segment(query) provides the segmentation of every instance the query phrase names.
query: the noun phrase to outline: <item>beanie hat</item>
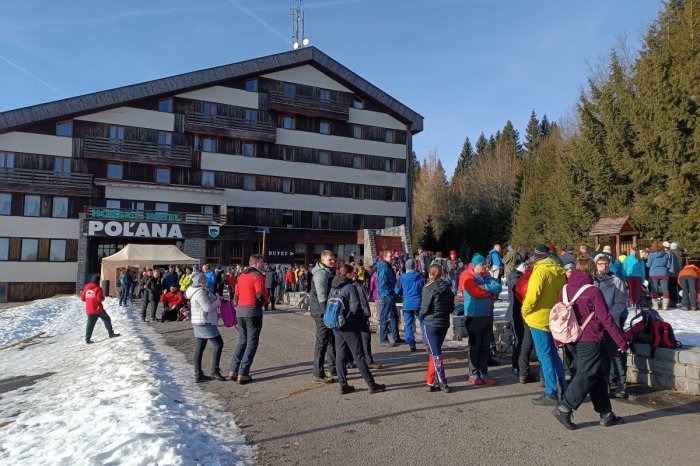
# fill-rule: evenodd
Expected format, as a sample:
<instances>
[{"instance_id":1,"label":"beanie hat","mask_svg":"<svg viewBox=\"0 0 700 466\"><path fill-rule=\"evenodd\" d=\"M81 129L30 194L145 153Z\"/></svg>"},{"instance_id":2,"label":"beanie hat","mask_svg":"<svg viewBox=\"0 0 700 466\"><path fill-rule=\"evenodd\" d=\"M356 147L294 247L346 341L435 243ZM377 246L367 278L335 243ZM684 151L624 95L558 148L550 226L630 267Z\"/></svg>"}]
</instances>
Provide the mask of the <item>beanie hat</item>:
<instances>
[{"instance_id":1,"label":"beanie hat","mask_svg":"<svg viewBox=\"0 0 700 466\"><path fill-rule=\"evenodd\" d=\"M206 277L204 273L200 272L196 272L191 275L192 280L192 284L199 285L202 280L206 280Z\"/></svg>"},{"instance_id":2,"label":"beanie hat","mask_svg":"<svg viewBox=\"0 0 700 466\"><path fill-rule=\"evenodd\" d=\"M548 247L546 245L542 244L538 244L535 248L534 257L538 260L548 257L550 252Z\"/></svg>"},{"instance_id":3,"label":"beanie hat","mask_svg":"<svg viewBox=\"0 0 700 466\"><path fill-rule=\"evenodd\" d=\"M565 251L568 253L570 253L574 251L574 250L573 246L569 245L566 245L565 247Z\"/></svg>"},{"instance_id":4,"label":"beanie hat","mask_svg":"<svg viewBox=\"0 0 700 466\"><path fill-rule=\"evenodd\" d=\"M100 280L100 276L98 275L93 275L90 280L91 283L95 284L99 284Z\"/></svg>"},{"instance_id":5,"label":"beanie hat","mask_svg":"<svg viewBox=\"0 0 700 466\"><path fill-rule=\"evenodd\" d=\"M486 260L483 255L476 253L478 254L474 255L471 261L472 266L475 267L480 264L486 262Z\"/></svg>"},{"instance_id":6,"label":"beanie hat","mask_svg":"<svg viewBox=\"0 0 700 466\"><path fill-rule=\"evenodd\" d=\"M612 255L612 250L610 246L609 245L605 245L603 249L603 253L607 254Z\"/></svg>"},{"instance_id":7,"label":"beanie hat","mask_svg":"<svg viewBox=\"0 0 700 466\"><path fill-rule=\"evenodd\" d=\"M450 255L457 255L457 254L456 250L451 250L450 253Z\"/></svg>"},{"instance_id":8,"label":"beanie hat","mask_svg":"<svg viewBox=\"0 0 700 466\"><path fill-rule=\"evenodd\" d=\"M610 261L610 257L606 254L604 253L600 253L595 256L594 261L597 262L600 258L606 259L609 261Z\"/></svg>"},{"instance_id":9,"label":"beanie hat","mask_svg":"<svg viewBox=\"0 0 700 466\"><path fill-rule=\"evenodd\" d=\"M416 264L415 260L411 259L407 259L405 263L405 267L407 271L415 271L416 265Z\"/></svg>"},{"instance_id":10,"label":"beanie hat","mask_svg":"<svg viewBox=\"0 0 700 466\"><path fill-rule=\"evenodd\" d=\"M670 248L670 243L668 241L664 241L662 244L664 248Z\"/></svg>"}]
</instances>

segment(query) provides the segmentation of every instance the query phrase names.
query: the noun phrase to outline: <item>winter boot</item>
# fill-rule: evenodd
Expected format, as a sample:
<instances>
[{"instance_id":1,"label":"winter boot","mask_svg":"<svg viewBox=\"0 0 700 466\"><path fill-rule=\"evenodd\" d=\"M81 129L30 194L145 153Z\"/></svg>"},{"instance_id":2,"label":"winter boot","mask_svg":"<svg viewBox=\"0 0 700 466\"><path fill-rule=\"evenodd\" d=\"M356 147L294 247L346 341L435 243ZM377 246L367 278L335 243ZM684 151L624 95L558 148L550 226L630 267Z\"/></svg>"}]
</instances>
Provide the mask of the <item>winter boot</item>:
<instances>
[{"instance_id":1,"label":"winter boot","mask_svg":"<svg viewBox=\"0 0 700 466\"><path fill-rule=\"evenodd\" d=\"M663 298L662 310L666 311L669 309L670 299L668 298Z\"/></svg>"}]
</instances>

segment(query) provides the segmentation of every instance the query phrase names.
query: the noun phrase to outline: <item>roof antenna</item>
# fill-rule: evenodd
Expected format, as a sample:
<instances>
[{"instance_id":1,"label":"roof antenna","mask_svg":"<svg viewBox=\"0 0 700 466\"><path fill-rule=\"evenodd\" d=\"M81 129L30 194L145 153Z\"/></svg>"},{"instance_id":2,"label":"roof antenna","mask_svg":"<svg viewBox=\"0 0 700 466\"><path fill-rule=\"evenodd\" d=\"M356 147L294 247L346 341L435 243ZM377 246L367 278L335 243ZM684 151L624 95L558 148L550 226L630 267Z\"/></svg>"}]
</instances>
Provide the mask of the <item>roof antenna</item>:
<instances>
[{"instance_id":1,"label":"roof antenna","mask_svg":"<svg viewBox=\"0 0 700 466\"><path fill-rule=\"evenodd\" d=\"M292 37L293 49L296 50L310 45L309 39L305 36L304 29L304 14L302 6L302 0L296 0L296 6L292 8L290 0L290 14L292 17ZM299 40L301 35L301 41Z\"/></svg>"}]
</instances>

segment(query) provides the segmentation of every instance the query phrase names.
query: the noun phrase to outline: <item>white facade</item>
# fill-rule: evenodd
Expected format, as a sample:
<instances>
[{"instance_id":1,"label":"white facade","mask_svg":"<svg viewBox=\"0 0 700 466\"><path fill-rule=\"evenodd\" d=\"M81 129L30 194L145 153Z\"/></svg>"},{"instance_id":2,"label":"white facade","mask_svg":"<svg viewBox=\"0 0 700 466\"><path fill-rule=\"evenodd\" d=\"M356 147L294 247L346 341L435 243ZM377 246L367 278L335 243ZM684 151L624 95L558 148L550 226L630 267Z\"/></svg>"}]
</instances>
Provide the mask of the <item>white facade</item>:
<instances>
[{"instance_id":1,"label":"white facade","mask_svg":"<svg viewBox=\"0 0 700 466\"><path fill-rule=\"evenodd\" d=\"M137 127L168 131L173 131L175 116L171 113L154 111L128 107L120 107L115 109L99 112L78 117L74 120L88 121L115 125Z\"/></svg>"},{"instance_id":2,"label":"white facade","mask_svg":"<svg viewBox=\"0 0 700 466\"><path fill-rule=\"evenodd\" d=\"M65 137L16 131L11 133L0 134L0 151L15 152L19 152L48 155L63 157L72 157L73 151L73 139L69 137Z\"/></svg>"}]
</instances>

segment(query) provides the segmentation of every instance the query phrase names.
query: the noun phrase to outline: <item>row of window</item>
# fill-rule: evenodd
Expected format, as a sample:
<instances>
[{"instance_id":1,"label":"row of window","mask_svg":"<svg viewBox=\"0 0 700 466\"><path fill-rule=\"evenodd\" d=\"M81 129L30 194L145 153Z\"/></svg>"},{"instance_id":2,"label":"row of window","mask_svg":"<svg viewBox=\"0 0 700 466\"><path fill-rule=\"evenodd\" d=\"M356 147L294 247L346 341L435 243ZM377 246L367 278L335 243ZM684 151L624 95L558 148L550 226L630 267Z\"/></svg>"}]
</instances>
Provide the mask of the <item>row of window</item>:
<instances>
[{"instance_id":1,"label":"row of window","mask_svg":"<svg viewBox=\"0 0 700 466\"><path fill-rule=\"evenodd\" d=\"M123 204L121 200L115 199L105 199L105 207L109 209L121 209ZM145 211L145 203L142 201L135 201L125 201L127 204L130 210ZM204 215L213 215L218 210L218 206L210 205L200 205L200 213ZM154 205L153 210L157 212L170 212L170 204L166 202L155 202Z\"/></svg>"},{"instance_id":2,"label":"row of window","mask_svg":"<svg viewBox=\"0 0 700 466\"><path fill-rule=\"evenodd\" d=\"M21 246L20 261L34 262L38 261L39 253L39 239L35 238L21 238ZM67 240L63 239L51 239L49 247L49 262L66 262L66 252ZM10 254L10 238L4 237L0 237L0 261L8 261Z\"/></svg>"},{"instance_id":3,"label":"row of window","mask_svg":"<svg viewBox=\"0 0 700 466\"><path fill-rule=\"evenodd\" d=\"M288 129L293 130L297 129L296 117L291 114L283 114L281 117L281 125L283 129ZM318 130L320 134L328 135L332 134L333 123L330 120L322 119L319 122ZM365 139L366 137L365 126L355 124L352 128L352 134L354 139ZM396 132L392 129L384 129L384 135L383 142L390 143L394 143L396 140Z\"/></svg>"},{"instance_id":4,"label":"row of window","mask_svg":"<svg viewBox=\"0 0 700 466\"><path fill-rule=\"evenodd\" d=\"M41 217L41 196L37 195L24 195L23 216L30 217ZM55 218L67 218L69 209L69 201L68 197L54 196L52 199L52 212L51 216ZM0 215L12 215L12 193L0 193Z\"/></svg>"},{"instance_id":5,"label":"row of window","mask_svg":"<svg viewBox=\"0 0 700 466\"><path fill-rule=\"evenodd\" d=\"M71 158L55 157L54 160L54 173L58 175L67 174L71 173ZM10 152L6 152L0 151L0 169L11 169L15 168L15 153Z\"/></svg>"}]
</instances>

